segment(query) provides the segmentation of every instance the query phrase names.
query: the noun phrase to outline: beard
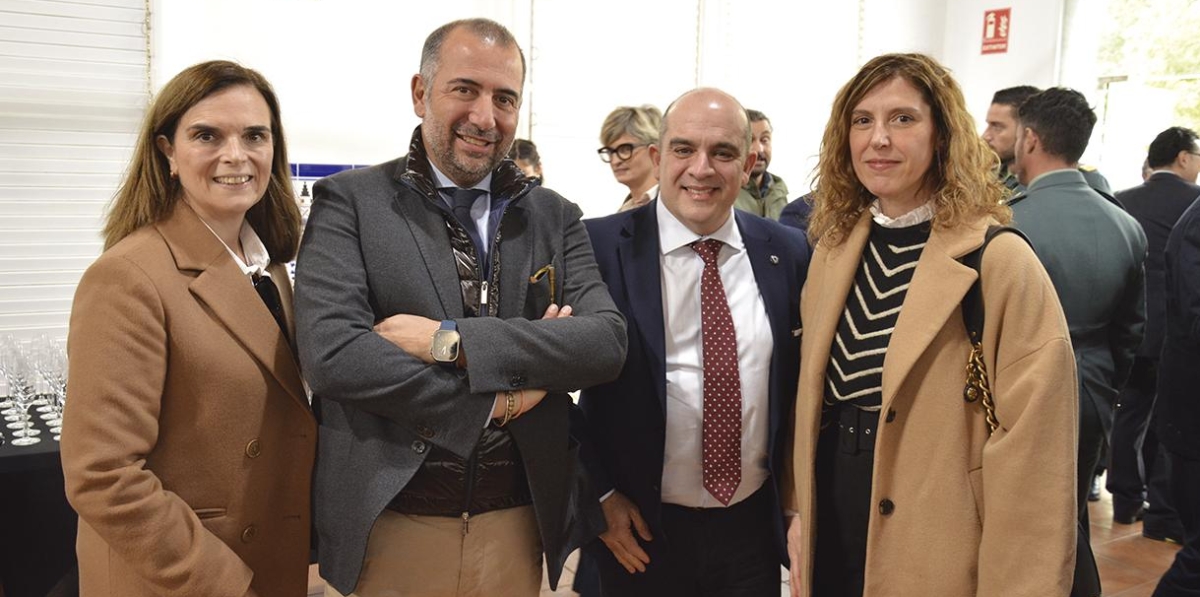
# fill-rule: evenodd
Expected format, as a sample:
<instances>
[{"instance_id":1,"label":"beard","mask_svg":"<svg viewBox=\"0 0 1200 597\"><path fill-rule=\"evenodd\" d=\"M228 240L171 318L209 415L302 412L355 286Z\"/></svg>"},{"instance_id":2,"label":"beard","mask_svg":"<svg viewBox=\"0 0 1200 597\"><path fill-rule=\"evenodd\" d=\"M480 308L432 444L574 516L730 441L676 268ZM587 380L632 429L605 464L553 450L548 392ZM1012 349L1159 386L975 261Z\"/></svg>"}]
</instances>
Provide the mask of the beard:
<instances>
[{"instance_id":1,"label":"beard","mask_svg":"<svg viewBox=\"0 0 1200 597\"><path fill-rule=\"evenodd\" d=\"M756 161L751 171L751 175L754 177L761 177L766 171L769 164L768 159L762 154L758 154Z\"/></svg>"},{"instance_id":2,"label":"beard","mask_svg":"<svg viewBox=\"0 0 1200 597\"><path fill-rule=\"evenodd\" d=\"M458 185L468 187L477 183L493 171L505 157L512 139L505 143L502 134L496 130L484 130L467 123L460 123L451 127L443 126L433 122L427 122L423 128L428 153L443 172ZM460 134L486 140L491 143L490 151L486 156L476 157L456 152L454 146L456 136Z\"/></svg>"}]
</instances>

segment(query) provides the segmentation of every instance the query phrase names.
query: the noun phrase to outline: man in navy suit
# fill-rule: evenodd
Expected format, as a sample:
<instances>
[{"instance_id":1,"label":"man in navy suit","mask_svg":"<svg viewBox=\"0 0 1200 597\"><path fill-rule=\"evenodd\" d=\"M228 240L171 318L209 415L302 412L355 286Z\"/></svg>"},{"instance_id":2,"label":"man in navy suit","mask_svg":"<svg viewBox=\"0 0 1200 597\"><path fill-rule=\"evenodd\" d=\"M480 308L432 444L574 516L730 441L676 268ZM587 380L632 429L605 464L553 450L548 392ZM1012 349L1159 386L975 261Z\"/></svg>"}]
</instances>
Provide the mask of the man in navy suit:
<instances>
[{"instance_id":1,"label":"man in navy suit","mask_svg":"<svg viewBox=\"0 0 1200 597\"><path fill-rule=\"evenodd\" d=\"M1165 254L1168 237L1181 215L1200 194L1200 186L1195 184L1200 170L1200 149L1196 132L1186 128L1172 127L1159 134L1149 146L1147 162L1152 171L1143 184L1117 193L1116 197L1143 228L1148 242L1148 252L1145 264L1146 288L1146 322L1145 335L1136 355L1130 380L1120 395L1114 419L1111 437L1111 462L1107 486L1113 495L1113 521L1123 524L1132 524L1144 514L1143 533L1147 537L1181 542L1182 530L1168 496L1166 460L1160 449L1156 434L1149 422L1154 400L1159 357L1162 350L1166 323ZM1143 499L1149 500L1149 507L1143 512Z\"/></svg>"},{"instance_id":2,"label":"man in navy suit","mask_svg":"<svg viewBox=\"0 0 1200 597\"><path fill-rule=\"evenodd\" d=\"M1183 546L1153 592L1153 597L1193 597L1200 594L1200 394L1197 390L1200 385L1200 286L1200 201L1196 201L1182 214L1168 237L1165 253L1166 322L1159 370L1156 401L1153 415L1159 440L1165 446L1169 463L1171 496L1183 528Z\"/></svg>"},{"instance_id":3,"label":"man in navy suit","mask_svg":"<svg viewBox=\"0 0 1200 597\"><path fill-rule=\"evenodd\" d=\"M581 452L601 498L609 530L585 548L599 561L602 593L611 596L719 595L723 596L777 594L786 551L776 475L785 457L782 438L795 397L799 357L798 300L810 257L805 239L795 230L732 208L755 163L746 111L732 96L715 89L695 89L677 99L664 115L659 143L648 148L660 180L659 199L635 210L586 222L603 279L627 322L631 348L619 379L584 391L581 400L589 430Z\"/></svg>"}]
</instances>

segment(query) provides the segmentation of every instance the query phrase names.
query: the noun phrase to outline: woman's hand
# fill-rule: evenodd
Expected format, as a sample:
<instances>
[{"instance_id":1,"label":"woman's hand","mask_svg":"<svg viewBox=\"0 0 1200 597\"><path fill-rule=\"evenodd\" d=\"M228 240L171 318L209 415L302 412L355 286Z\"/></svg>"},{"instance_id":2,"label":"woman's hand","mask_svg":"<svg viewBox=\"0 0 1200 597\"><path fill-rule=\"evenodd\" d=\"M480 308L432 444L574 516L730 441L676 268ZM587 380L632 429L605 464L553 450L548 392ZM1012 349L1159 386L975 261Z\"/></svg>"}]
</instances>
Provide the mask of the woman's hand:
<instances>
[{"instance_id":1,"label":"woman's hand","mask_svg":"<svg viewBox=\"0 0 1200 597\"><path fill-rule=\"evenodd\" d=\"M788 515L786 519L787 527L787 550L790 562L789 573L790 580L789 584L792 597L799 597L802 584L801 571L804 565L800 558L800 547L802 539L802 533L799 515Z\"/></svg>"}]
</instances>

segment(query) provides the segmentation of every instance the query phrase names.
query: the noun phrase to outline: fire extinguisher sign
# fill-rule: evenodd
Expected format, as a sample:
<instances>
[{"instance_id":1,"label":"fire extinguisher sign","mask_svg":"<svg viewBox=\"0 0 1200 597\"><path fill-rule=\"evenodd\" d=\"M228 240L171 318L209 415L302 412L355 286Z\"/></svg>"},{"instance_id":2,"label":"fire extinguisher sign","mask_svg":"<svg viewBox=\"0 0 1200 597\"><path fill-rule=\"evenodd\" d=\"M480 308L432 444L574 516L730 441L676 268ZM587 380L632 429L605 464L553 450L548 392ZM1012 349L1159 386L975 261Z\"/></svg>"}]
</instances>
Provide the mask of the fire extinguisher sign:
<instances>
[{"instance_id":1,"label":"fire extinguisher sign","mask_svg":"<svg viewBox=\"0 0 1200 597\"><path fill-rule=\"evenodd\" d=\"M989 54L1006 53L1008 49L1008 44L1011 27L1011 8L985 10L984 19L982 41L982 54Z\"/></svg>"}]
</instances>

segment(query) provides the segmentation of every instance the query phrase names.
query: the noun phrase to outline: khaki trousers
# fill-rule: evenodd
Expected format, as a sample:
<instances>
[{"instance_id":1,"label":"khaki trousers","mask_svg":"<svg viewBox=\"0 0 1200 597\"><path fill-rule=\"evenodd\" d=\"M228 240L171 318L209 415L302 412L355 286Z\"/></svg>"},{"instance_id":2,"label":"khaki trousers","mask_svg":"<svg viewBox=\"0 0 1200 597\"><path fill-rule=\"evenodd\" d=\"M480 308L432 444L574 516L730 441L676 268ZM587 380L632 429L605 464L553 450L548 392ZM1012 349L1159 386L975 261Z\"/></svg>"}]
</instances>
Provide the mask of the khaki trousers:
<instances>
[{"instance_id":1,"label":"khaki trousers","mask_svg":"<svg viewBox=\"0 0 1200 597\"><path fill-rule=\"evenodd\" d=\"M384 510L372 529L363 566L355 592L348 596L343 596L327 584L324 597L493 597L500 595L515 597L537 597L541 588L542 572L542 551L532 505L484 513L470 518L469 531L464 536L462 519L456 518L406 515Z\"/></svg>"}]
</instances>

